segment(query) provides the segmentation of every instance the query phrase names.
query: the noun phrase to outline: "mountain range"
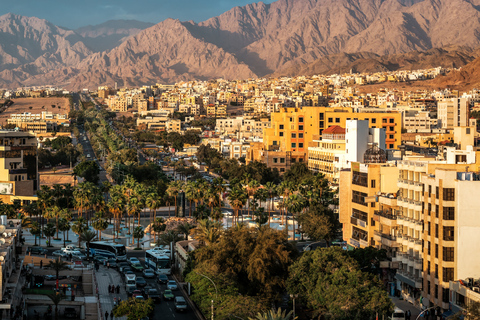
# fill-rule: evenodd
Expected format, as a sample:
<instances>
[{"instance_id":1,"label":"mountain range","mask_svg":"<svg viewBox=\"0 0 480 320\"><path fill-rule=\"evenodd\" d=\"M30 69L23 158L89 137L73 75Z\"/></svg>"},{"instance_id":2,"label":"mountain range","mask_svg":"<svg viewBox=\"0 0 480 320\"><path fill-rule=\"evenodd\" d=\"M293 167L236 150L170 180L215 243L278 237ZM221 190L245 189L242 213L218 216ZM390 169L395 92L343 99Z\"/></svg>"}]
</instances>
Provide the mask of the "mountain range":
<instances>
[{"instance_id":1,"label":"mountain range","mask_svg":"<svg viewBox=\"0 0 480 320\"><path fill-rule=\"evenodd\" d=\"M145 84L164 83L195 79L204 80L215 78L242 79L271 76L341 73L346 71L367 72L424 68L440 66L459 68L475 60L480 46L480 0L279 0L270 4L255 3L242 7L236 7L218 16L199 23L169 19L154 25L137 21L110 21L100 25L70 30L52 24L45 20L11 14L0 16L0 87L13 87L52 84L70 89L95 88L99 85L137 86Z\"/></svg>"}]
</instances>

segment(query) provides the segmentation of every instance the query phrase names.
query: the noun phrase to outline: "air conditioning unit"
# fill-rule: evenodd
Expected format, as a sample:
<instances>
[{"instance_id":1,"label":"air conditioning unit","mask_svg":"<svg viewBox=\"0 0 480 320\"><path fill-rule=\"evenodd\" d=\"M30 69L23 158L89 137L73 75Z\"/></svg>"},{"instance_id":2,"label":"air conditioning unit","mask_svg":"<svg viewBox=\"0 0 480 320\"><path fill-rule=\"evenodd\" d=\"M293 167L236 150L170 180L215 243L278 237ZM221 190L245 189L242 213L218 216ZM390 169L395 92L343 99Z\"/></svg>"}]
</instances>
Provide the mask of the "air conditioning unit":
<instances>
[{"instance_id":1,"label":"air conditioning unit","mask_svg":"<svg viewBox=\"0 0 480 320\"><path fill-rule=\"evenodd\" d=\"M480 293L480 287L474 287L472 288L474 292Z\"/></svg>"}]
</instances>

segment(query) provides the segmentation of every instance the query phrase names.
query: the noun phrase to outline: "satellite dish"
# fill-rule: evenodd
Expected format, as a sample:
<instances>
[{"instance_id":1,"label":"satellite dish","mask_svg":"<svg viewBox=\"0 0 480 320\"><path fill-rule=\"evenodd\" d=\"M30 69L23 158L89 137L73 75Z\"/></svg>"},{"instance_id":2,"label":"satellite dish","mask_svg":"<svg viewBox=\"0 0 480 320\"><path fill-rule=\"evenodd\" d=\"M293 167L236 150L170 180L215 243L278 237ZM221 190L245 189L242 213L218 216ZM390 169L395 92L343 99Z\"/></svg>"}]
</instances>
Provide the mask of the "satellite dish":
<instances>
[{"instance_id":1,"label":"satellite dish","mask_svg":"<svg viewBox=\"0 0 480 320\"><path fill-rule=\"evenodd\" d=\"M3 232L2 235L3 237L7 237L7 233Z\"/></svg>"},{"instance_id":2,"label":"satellite dish","mask_svg":"<svg viewBox=\"0 0 480 320\"><path fill-rule=\"evenodd\" d=\"M0 256L0 261L4 261L4 257L2 256Z\"/></svg>"},{"instance_id":3,"label":"satellite dish","mask_svg":"<svg viewBox=\"0 0 480 320\"><path fill-rule=\"evenodd\" d=\"M4 225L0 225L0 233L2 233L6 230L6 226Z\"/></svg>"},{"instance_id":4,"label":"satellite dish","mask_svg":"<svg viewBox=\"0 0 480 320\"><path fill-rule=\"evenodd\" d=\"M0 239L0 244L5 244L5 239L1 238Z\"/></svg>"},{"instance_id":5,"label":"satellite dish","mask_svg":"<svg viewBox=\"0 0 480 320\"><path fill-rule=\"evenodd\" d=\"M12 235L12 233L10 232L8 232L8 237L11 237Z\"/></svg>"}]
</instances>

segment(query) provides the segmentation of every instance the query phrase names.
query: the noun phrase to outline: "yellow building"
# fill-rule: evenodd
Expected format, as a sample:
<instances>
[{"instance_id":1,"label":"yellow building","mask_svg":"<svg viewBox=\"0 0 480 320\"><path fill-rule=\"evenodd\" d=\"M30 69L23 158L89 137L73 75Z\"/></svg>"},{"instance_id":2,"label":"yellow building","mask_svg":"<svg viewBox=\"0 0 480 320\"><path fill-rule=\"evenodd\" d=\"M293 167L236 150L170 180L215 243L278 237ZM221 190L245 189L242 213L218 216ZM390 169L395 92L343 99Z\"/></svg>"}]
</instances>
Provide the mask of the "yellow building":
<instances>
[{"instance_id":1,"label":"yellow building","mask_svg":"<svg viewBox=\"0 0 480 320\"><path fill-rule=\"evenodd\" d=\"M263 140L266 147L275 146L279 146L280 150L290 152L307 152L308 144L313 141L314 135L322 135L322 132L329 127L335 125L345 128L347 120L369 120L369 128L385 128L386 133L386 137L385 141L387 149L394 149L401 145L401 131L402 121L401 114L397 112L354 112L354 108L305 107L303 108L280 108L280 112L271 113L271 127L264 130Z\"/></svg>"},{"instance_id":2,"label":"yellow building","mask_svg":"<svg viewBox=\"0 0 480 320\"><path fill-rule=\"evenodd\" d=\"M37 138L32 134L26 132L1 130L0 133L0 200L6 203L12 203L16 201L22 202L36 200L35 192L38 188L38 179L37 164L38 160L37 151Z\"/></svg>"}]
</instances>

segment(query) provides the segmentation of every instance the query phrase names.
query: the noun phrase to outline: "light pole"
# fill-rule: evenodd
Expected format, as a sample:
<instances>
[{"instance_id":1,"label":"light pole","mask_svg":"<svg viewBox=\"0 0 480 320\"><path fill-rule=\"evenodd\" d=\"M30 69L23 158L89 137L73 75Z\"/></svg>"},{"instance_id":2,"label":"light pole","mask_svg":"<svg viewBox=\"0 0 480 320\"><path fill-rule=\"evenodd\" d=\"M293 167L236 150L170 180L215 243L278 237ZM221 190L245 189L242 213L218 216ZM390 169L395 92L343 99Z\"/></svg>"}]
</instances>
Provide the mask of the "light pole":
<instances>
[{"instance_id":1,"label":"light pole","mask_svg":"<svg viewBox=\"0 0 480 320\"><path fill-rule=\"evenodd\" d=\"M194 272L197 274L208 279L214 286L215 290L216 290L216 294L215 299L218 300L218 291L216 286L213 280L207 276L203 274L201 274L197 272ZM211 307L212 313L211 320L214 320L214 301L212 298L211 303Z\"/></svg>"},{"instance_id":2,"label":"light pole","mask_svg":"<svg viewBox=\"0 0 480 320\"><path fill-rule=\"evenodd\" d=\"M290 296L293 300L293 320L295 320L295 299L298 298L298 294L290 294Z\"/></svg>"},{"instance_id":3,"label":"light pole","mask_svg":"<svg viewBox=\"0 0 480 320\"><path fill-rule=\"evenodd\" d=\"M431 309L435 309L437 307L433 306L435 307L430 307L424 310L417 316L416 320L418 320L423 313Z\"/></svg>"}]
</instances>

